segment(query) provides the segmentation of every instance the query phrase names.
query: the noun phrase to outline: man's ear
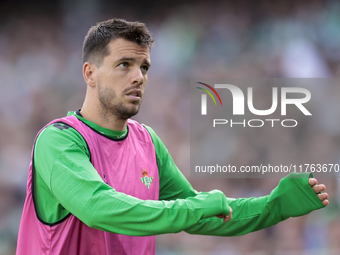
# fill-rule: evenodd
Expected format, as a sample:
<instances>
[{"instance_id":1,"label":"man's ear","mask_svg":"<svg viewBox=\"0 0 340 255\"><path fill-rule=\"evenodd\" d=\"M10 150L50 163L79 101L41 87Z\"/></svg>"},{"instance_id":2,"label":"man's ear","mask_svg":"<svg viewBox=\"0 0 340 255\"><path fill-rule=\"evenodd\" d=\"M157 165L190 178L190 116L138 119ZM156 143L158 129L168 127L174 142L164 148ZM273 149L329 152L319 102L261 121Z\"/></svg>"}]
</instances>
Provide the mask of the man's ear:
<instances>
[{"instance_id":1,"label":"man's ear","mask_svg":"<svg viewBox=\"0 0 340 255\"><path fill-rule=\"evenodd\" d=\"M83 66L83 76L86 83L91 87L95 87L96 85L94 77L95 72L97 68L96 66L88 62L85 62Z\"/></svg>"}]
</instances>

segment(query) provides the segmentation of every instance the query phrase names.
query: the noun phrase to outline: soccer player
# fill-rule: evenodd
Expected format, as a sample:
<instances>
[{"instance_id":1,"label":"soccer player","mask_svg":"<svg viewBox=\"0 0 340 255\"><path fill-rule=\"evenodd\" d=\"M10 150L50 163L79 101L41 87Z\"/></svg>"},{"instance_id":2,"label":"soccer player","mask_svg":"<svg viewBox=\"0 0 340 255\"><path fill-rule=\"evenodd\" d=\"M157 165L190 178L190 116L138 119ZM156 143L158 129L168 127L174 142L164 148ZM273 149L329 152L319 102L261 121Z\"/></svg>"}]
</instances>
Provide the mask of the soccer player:
<instances>
[{"instance_id":1,"label":"soccer player","mask_svg":"<svg viewBox=\"0 0 340 255\"><path fill-rule=\"evenodd\" d=\"M227 236L240 235L268 227L288 218L303 215L328 205L328 193L320 193L326 186L317 184L317 180L309 177L308 173L301 174L301 178L283 178L275 189L269 195L257 198L239 199L227 198L221 191L199 192L195 191L176 166L161 140L151 128L128 119L138 113L142 100L150 66L150 51L153 41L145 24L117 19L112 19L98 24L90 29L85 39L83 47L83 74L87 87L86 96L82 108L48 124L38 133L33 147L27 185L27 194L20 226L17 249L17 255L64 254L155 254L155 235L185 231L192 234Z\"/></svg>"}]
</instances>

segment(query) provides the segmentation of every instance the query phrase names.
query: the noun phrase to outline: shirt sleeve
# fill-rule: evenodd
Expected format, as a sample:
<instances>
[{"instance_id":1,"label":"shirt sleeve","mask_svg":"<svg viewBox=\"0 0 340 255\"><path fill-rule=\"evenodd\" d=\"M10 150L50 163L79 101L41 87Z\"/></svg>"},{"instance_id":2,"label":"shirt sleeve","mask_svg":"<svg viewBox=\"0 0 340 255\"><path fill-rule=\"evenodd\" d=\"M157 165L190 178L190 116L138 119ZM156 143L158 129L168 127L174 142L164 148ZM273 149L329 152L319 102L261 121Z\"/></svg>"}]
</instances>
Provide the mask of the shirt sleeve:
<instances>
[{"instance_id":1,"label":"shirt sleeve","mask_svg":"<svg viewBox=\"0 0 340 255\"><path fill-rule=\"evenodd\" d=\"M222 236L235 236L247 234L247 233L260 230L274 225L291 217L298 217L309 213L312 211L325 207L316 194L308 182L308 178L313 177L308 173L293 173L280 180L279 184L269 195L257 198L250 198L232 199L228 198L228 202L233 210L233 218L224 225L219 222L219 219L212 218L203 220L194 226L187 229L185 231L192 234L196 234Z\"/></svg>"},{"instance_id":2,"label":"shirt sleeve","mask_svg":"<svg viewBox=\"0 0 340 255\"><path fill-rule=\"evenodd\" d=\"M175 164L172 158L164 144L161 140L157 135L153 129L145 125L144 125L150 134L153 141L155 147L157 164L159 171L159 182L160 187L159 198L161 200L171 200L180 198L195 197L198 193L192 186Z\"/></svg>"},{"instance_id":3,"label":"shirt sleeve","mask_svg":"<svg viewBox=\"0 0 340 255\"><path fill-rule=\"evenodd\" d=\"M141 200L117 191L105 183L94 168L90 161L86 143L79 133L64 126L51 126L40 134L35 145L35 170L41 178L40 183L37 183L37 193L47 193L59 203L52 211L57 214L60 209L73 214L88 226L105 231L127 235L143 236L179 232L186 228L193 226L203 219L219 214L229 213L229 206L222 192L218 191L203 192L193 197L168 201ZM38 196L37 203L43 203L42 196Z\"/></svg>"},{"instance_id":4,"label":"shirt sleeve","mask_svg":"<svg viewBox=\"0 0 340 255\"><path fill-rule=\"evenodd\" d=\"M222 236L235 236L242 235L265 228L269 227L290 217L295 217L303 215L317 209L323 208L324 206L317 196L308 182L308 178L311 177L309 173L296 174L294 173L281 180L279 184L269 195L257 198L227 198L228 203L233 210L232 219L225 224L222 219L215 217L202 220L197 224L184 230L191 234ZM171 199L192 197L198 194L177 167L168 152L164 144L151 128L146 126L153 140L155 146L157 157L157 162L160 174L160 198L165 199Z\"/></svg>"}]
</instances>

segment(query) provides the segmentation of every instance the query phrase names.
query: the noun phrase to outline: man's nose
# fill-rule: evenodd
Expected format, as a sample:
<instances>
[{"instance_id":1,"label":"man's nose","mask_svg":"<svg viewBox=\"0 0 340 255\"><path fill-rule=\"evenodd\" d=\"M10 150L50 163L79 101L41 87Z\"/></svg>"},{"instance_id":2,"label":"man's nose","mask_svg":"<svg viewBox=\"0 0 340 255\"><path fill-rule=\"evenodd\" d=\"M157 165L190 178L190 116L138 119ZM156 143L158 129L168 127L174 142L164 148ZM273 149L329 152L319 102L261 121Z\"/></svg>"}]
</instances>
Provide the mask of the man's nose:
<instances>
[{"instance_id":1,"label":"man's nose","mask_svg":"<svg viewBox=\"0 0 340 255\"><path fill-rule=\"evenodd\" d=\"M139 68L135 68L133 72L132 77L131 83L135 85L139 85L143 84L144 80L144 76L141 69L138 67Z\"/></svg>"}]
</instances>

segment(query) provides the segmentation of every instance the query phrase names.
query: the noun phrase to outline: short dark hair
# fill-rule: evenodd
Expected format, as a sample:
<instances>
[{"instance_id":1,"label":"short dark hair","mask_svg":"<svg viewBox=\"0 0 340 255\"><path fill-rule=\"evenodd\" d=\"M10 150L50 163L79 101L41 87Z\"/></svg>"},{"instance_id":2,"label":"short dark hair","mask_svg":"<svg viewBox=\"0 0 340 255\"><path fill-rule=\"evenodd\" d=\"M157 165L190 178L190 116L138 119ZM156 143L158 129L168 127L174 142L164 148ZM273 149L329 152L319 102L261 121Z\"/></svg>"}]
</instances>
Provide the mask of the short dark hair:
<instances>
[{"instance_id":1,"label":"short dark hair","mask_svg":"<svg viewBox=\"0 0 340 255\"><path fill-rule=\"evenodd\" d=\"M123 19L118 19L116 18L105 21L97 23L97 25L91 27L86 36L84 40L83 47L83 64L90 61L97 66L101 65L105 56L109 55L109 52L107 46L111 40L118 38L122 38L129 41L134 42L141 46L146 46L150 49L154 41L152 38L150 33L145 24L140 22L130 22Z\"/></svg>"}]
</instances>

